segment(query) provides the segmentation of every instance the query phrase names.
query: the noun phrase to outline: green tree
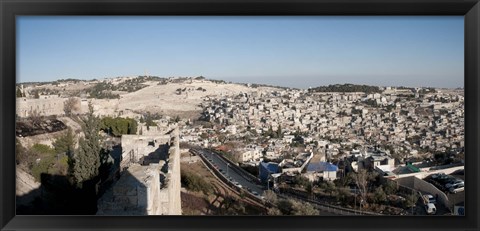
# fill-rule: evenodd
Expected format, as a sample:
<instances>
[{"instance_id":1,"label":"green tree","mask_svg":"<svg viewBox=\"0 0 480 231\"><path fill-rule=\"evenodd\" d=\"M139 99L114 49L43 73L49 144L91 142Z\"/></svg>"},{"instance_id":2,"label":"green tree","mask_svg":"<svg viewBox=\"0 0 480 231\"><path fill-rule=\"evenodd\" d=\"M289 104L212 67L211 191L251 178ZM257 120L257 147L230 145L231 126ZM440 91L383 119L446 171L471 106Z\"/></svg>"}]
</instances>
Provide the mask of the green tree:
<instances>
[{"instance_id":1,"label":"green tree","mask_svg":"<svg viewBox=\"0 0 480 231\"><path fill-rule=\"evenodd\" d=\"M355 173L350 173L352 174L351 176L353 180L358 188L360 193L361 199L365 202L367 201L368 187L369 183L375 178L377 174L376 173L368 172L368 171L364 169L360 169Z\"/></svg>"},{"instance_id":2,"label":"green tree","mask_svg":"<svg viewBox=\"0 0 480 231\"><path fill-rule=\"evenodd\" d=\"M75 140L75 136L72 131L69 127L66 132L60 137L53 142L53 145L57 153L66 153L69 157L73 153L76 141Z\"/></svg>"},{"instance_id":3,"label":"green tree","mask_svg":"<svg viewBox=\"0 0 480 231\"><path fill-rule=\"evenodd\" d=\"M88 106L89 110L85 118L82 119L83 123L82 125L85 137L80 139L79 143L79 147L77 151L74 156L73 171L73 177L78 187L81 187L83 182L90 180L98 176L98 171L100 166L101 142L100 144L101 138L98 132L100 127L100 121L98 117L93 114L93 107L90 101Z\"/></svg>"},{"instance_id":4,"label":"green tree","mask_svg":"<svg viewBox=\"0 0 480 231\"><path fill-rule=\"evenodd\" d=\"M397 183L395 181L391 180L388 180L388 178L384 185L385 190L384 188L385 193L389 195L394 194L396 194L397 188Z\"/></svg>"},{"instance_id":5,"label":"green tree","mask_svg":"<svg viewBox=\"0 0 480 231\"><path fill-rule=\"evenodd\" d=\"M292 211L293 200L290 200L282 199L277 202L277 207L281 212L282 214L286 215L290 215Z\"/></svg>"},{"instance_id":6,"label":"green tree","mask_svg":"<svg viewBox=\"0 0 480 231\"><path fill-rule=\"evenodd\" d=\"M81 109L80 102L81 101L77 98L71 97L72 98L68 98L64 103L64 109L63 107L66 116L70 116L75 113L79 113Z\"/></svg>"},{"instance_id":7,"label":"green tree","mask_svg":"<svg viewBox=\"0 0 480 231\"><path fill-rule=\"evenodd\" d=\"M151 112L147 112L147 114L143 117L145 117L146 127L147 125L147 130L149 130L150 126L155 126L157 125L154 121L153 123L154 118L153 118L154 116L149 113Z\"/></svg>"},{"instance_id":8,"label":"green tree","mask_svg":"<svg viewBox=\"0 0 480 231\"><path fill-rule=\"evenodd\" d=\"M419 198L417 194L414 192L411 193L407 196L405 201L404 202L404 206L409 208L415 206L415 205Z\"/></svg>"},{"instance_id":9,"label":"green tree","mask_svg":"<svg viewBox=\"0 0 480 231\"><path fill-rule=\"evenodd\" d=\"M312 204L304 202L297 201L293 201L292 206L292 210L291 215L319 215L319 212Z\"/></svg>"},{"instance_id":10,"label":"green tree","mask_svg":"<svg viewBox=\"0 0 480 231\"><path fill-rule=\"evenodd\" d=\"M336 197L337 201L341 201L343 205L349 204L348 203L348 198L352 197L351 196L350 190L348 188L342 187L340 188L336 188Z\"/></svg>"},{"instance_id":11,"label":"green tree","mask_svg":"<svg viewBox=\"0 0 480 231\"><path fill-rule=\"evenodd\" d=\"M282 129L280 124L277 129L277 132L276 137L279 138L283 138L283 134Z\"/></svg>"},{"instance_id":12,"label":"green tree","mask_svg":"<svg viewBox=\"0 0 480 231\"><path fill-rule=\"evenodd\" d=\"M119 117L115 118L109 117L104 117L101 121L101 130L102 130L108 134L114 136L119 137L124 134L136 134L138 126L137 121L131 118L123 118Z\"/></svg>"},{"instance_id":13,"label":"green tree","mask_svg":"<svg viewBox=\"0 0 480 231\"><path fill-rule=\"evenodd\" d=\"M326 181L322 183L321 182L320 186L324 191L326 193L330 194L331 197L336 190L336 187L334 183L329 181Z\"/></svg>"},{"instance_id":14,"label":"green tree","mask_svg":"<svg viewBox=\"0 0 480 231\"><path fill-rule=\"evenodd\" d=\"M299 186L303 188L305 188L309 185L311 185L311 182L304 176L300 175L296 175L293 180L294 185Z\"/></svg>"},{"instance_id":15,"label":"green tree","mask_svg":"<svg viewBox=\"0 0 480 231\"><path fill-rule=\"evenodd\" d=\"M387 200L387 196L385 192L384 191L382 186L381 186L375 189L374 199L376 203L382 203L386 201Z\"/></svg>"},{"instance_id":16,"label":"green tree","mask_svg":"<svg viewBox=\"0 0 480 231\"><path fill-rule=\"evenodd\" d=\"M298 200L289 199L287 200L283 199L278 201L276 205L277 205L278 210L284 215L319 215L319 211L316 209L309 203L297 201ZM274 213L278 213L278 211L273 210L270 212Z\"/></svg>"},{"instance_id":17,"label":"green tree","mask_svg":"<svg viewBox=\"0 0 480 231\"><path fill-rule=\"evenodd\" d=\"M17 88L16 95L17 98L23 97L24 96L20 88Z\"/></svg>"},{"instance_id":18,"label":"green tree","mask_svg":"<svg viewBox=\"0 0 480 231\"><path fill-rule=\"evenodd\" d=\"M135 134L137 133L138 125L137 121L134 119L127 118L128 120L128 134Z\"/></svg>"}]
</instances>

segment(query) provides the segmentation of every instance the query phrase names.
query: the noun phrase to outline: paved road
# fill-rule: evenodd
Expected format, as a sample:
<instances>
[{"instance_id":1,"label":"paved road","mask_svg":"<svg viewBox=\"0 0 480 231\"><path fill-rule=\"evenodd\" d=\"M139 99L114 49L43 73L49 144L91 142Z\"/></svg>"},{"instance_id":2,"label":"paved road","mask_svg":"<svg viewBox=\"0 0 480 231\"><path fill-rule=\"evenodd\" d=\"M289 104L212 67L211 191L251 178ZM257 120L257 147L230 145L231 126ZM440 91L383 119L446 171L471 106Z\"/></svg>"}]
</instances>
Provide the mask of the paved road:
<instances>
[{"instance_id":1,"label":"paved road","mask_svg":"<svg viewBox=\"0 0 480 231\"><path fill-rule=\"evenodd\" d=\"M238 182L241 187L245 189L249 188L253 191L257 192L261 196L266 189L262 186L257 184L252 180L242 174L240 170L232 168L240 168L237 166L233 166L220 157L215 153L209 150L201 149L195 149L199 154L203 156L211 163L216 167L216 171L218 171L231 180L229 181L234 181Z\"/></svg>"},{"instance_id":2,"label":"paved road","mask_svg":"<svg viewBox=\"0 0 480 231\"><path fill-rule=\"evenodd\" d=\"M203 156L211 163L217 166L215 171L220 171L221 168L224 176L230 177L235 181L237 181L244 188L249 187L252 191L256 191L259 195L263 195L263 193L266 189L265 186L259 185L254 182L248 177L244 174L238 174L239 170L236 171L232 168L241 168L237 166L234 167L228 164L225 160L220 157L215 153L209 150L201 149L195 149L197 153ZM313 203L312 205L318 209L320 216L335 216L341 214L350 215L352 214L345 213L341 211L333 211L334 209L327 208L323 206ZM278 196L287 198L287 195L280 195ZM228 173L226 172L228 168ZM295 199L300 199L299 197Z\"/></svg>"}]
</instances>

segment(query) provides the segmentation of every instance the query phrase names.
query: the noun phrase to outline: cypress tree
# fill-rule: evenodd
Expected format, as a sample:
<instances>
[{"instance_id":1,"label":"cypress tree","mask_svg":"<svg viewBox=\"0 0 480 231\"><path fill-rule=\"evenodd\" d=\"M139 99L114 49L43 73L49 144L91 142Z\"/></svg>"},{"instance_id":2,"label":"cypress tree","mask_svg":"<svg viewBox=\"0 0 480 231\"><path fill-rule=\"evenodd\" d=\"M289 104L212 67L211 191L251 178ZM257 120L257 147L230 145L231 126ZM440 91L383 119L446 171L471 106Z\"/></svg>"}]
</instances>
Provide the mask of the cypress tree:
<instances>
[{"instance_id":1,"label":"cypress tree","mask_svg":"<svg viewBox=\"0 0 480 231\"><path fill-rule=\"evenodd\" d=\"M64 135L55 140L53 143L54 148L57 153L66 153L70 157L73 152L75 144L75 136L71 128L68 128Z\"/></svg>"},{"instance_id":2,"label":"cypress tree","mask_svg":"<svg viewBox=\"0 0 480 231\"><path fill-rule=\"evenodd\" d=\"M101 138L98 132L100 127L100 121L98 117L93 114L93 107L91 103L88 104L89 110L86 116L83 120L83 125L82 125L85 137L80 139L79 143L79 147L77 151L74 156L73 175L75 181L78 187L81 187L83 182L95 178L98 174L100 163L101 145L100 140Z\"/></svg>"}]
</instances>

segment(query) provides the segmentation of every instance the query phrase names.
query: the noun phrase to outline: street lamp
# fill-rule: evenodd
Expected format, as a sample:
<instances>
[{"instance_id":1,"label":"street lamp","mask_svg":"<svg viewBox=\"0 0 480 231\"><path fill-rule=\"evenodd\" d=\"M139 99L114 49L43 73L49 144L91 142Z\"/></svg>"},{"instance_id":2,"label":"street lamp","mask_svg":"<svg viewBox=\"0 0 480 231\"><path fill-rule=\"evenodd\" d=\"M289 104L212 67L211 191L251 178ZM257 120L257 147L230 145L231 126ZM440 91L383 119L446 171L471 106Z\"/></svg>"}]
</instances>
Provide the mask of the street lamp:
<instances>
[{"instance_id":1,"label":"street lamp","mask_svg":"<svg viewBox=\"0 0 480 231\"><path fill-rule=\"evenodd\" d=\"M227 172L226 170L227 176L229 176L228 171L229 167L229 163L227 163L226 167L227 165Z\"/></svg>"},{"instance_id":2,"label":"street lamp","mask_svg":"<svg viewBox=\"0 0 480 231\"><path fill-rule=\"evenodd\" d=\"M269 181L271 177L271 173L269 172L268 171L267 184L267 190L269 190Z\"/></svg>"}]
</instances>

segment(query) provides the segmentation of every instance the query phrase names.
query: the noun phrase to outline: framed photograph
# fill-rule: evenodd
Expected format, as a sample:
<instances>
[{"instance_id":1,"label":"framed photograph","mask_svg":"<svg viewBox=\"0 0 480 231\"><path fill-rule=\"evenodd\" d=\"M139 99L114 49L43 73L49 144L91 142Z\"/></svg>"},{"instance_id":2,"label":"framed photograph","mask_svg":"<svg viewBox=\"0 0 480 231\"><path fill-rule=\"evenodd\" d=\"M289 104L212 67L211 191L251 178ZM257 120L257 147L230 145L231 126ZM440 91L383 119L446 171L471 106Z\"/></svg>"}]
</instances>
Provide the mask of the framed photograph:
<instances>
[{"instance_id":1,"label":"framed photograph","mask_svg":"<svg viewBox=\"0 0 480 231\"><path fill-rule=\"evenodd\" d=\"M243 230L370 230L374 229L399 230L478 230L478 150L479 62L480 6L477 0L459 2L451 0L425 1L230 1L71 1L11 1L1 0L1 67L0 168L1 230L203 230L220 229Z\"/></svg>"}]
</instances>

